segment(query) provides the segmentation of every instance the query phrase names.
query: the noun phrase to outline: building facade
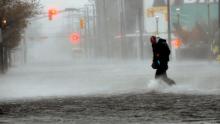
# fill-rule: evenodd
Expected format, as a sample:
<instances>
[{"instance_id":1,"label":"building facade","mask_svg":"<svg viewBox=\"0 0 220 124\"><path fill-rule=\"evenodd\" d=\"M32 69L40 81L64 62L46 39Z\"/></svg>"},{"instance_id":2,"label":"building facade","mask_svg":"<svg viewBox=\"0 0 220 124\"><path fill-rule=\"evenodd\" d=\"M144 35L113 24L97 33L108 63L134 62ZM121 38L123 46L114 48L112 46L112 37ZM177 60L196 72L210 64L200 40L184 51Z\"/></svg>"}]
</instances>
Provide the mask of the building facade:
<instances>
[{"instance_id":1,"label":"building facade","mask_svg":"<svg viewBox=\"0 0 220 124\"><path fill-rule=\"evenodd\" d=\"M142 35L144 30L143 15L144 17L143 10L143 0L96 0L97 25L97 43L98 41L97 50L97 54L99 54L99 56L104 56L116 58L139 58L143 57L144 50L143 49L143 37Z\"/></svg>"}]
</instances>

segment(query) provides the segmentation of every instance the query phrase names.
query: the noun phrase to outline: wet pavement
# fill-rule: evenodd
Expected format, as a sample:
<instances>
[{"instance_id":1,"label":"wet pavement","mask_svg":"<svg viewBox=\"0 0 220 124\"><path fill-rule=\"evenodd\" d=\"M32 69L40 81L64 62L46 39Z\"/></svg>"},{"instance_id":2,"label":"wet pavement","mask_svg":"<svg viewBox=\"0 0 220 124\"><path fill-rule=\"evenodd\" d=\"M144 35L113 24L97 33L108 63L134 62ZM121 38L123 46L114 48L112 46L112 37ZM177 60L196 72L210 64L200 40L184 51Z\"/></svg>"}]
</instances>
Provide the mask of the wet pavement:
<instances>
[{"instance_id":1,"label":"wet pavement","mask_svg":"<svg viewBox=\"0 0 220 124\"><path fill-rule=\"evenodd\" d=\"M101 123L106 124L113 124L117 123L119 124L128 123L135 124L150 123L154 124L159 123L196 123L200 124L207 123L220 123L220 95L188 95L174 94L148 93L138 94L132 93L134 94L127 94L104 96L71 97L65 97L45 99L31 100L32 99L26 100L12 101L4 102L0 103L1 112L0 119L0 123L4 123L35 124L72 124L76 123L83 124L89 124L87 123L97 124Z\"/></svg>"},{"instance_id":2,"label":"wet pavement","mask_svg":"<svg viewBox=\"0 0 220 124\"><path fill-rule=\"evenodd\" d=\"M119 62L115 63L101 62L88 63L84 62L70 63L71 62L49 63L37 63L24 66L15 67L11 68L7 74L0 76L0 124L89 124L150 124L179 123L183 124L188 123L192 124L220 123L220 90L219 79L220 67L218 63L202 62L197 61L193 62L180 62L171 63L168 73L168 76L173 78L177 83L177 85L170 87L163 84L159 83L154 80L154 70L150 66L150 62L133 62L125 63Z\"/></svg>"}]
</instances>

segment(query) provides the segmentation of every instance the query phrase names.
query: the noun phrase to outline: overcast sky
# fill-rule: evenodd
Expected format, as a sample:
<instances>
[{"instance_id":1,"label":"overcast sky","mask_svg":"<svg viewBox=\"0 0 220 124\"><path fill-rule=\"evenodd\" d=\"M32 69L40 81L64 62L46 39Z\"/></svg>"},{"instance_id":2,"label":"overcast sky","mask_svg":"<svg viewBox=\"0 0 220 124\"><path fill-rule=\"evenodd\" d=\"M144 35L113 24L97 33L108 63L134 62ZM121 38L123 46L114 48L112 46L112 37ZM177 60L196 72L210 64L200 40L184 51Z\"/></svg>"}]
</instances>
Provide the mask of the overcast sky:
<instances>
[{"instance_id":1,"label":"overcast sky","mask_svg":"<svg viewBox=\"0 0 220 124\"><path fill-rule=\"evenodd\" d=\"M87 3L87 0L41 0L41 2L44 7L44 9L48 10L47 9L47 8L54 7L59 8L57 9L71 8L76 7L74 8L79 8L83 6L83 5Z\"/></svg>"}]
</instances>

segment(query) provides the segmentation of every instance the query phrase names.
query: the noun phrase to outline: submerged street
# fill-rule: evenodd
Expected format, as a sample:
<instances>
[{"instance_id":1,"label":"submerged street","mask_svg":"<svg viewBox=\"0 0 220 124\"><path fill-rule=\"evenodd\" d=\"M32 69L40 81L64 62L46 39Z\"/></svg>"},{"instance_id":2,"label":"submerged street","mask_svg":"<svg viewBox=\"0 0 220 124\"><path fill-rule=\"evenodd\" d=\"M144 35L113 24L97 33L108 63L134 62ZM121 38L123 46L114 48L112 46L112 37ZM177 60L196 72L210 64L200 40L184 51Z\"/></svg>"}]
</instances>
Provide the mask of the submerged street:
<instances>
[{"instance_id":1,"label":"submerged street","mask_svg":"<svg viewBox=\"0 0 220 124\"><path fill-rule=\"evenodd\" d=\"M3 107L3 114L1 114L1 123L9 124L14 123L24 124L28 123L35 124L55 124L53 123L71 124L75 123L80 124L84 124L89 123L94 124L101 123L110 124L119 123L123 124L138 123L142 124L147 123L195 123L199 124L204 123L220 123L219 115L220 113L220 108L219 104L220 100L219 96L211 95L201 95L203 96L192 95L162 94L158 93L145 93L143 94L127 94L116 96L101 96L79 97L57 98L37 100L31 100L5 103L1 103L0 107Z\"/></svg>"},{"instance_id":2,"label":"submerged street","mask_svg":"<svg viewBox=\"0 0 220 124\"><path fill-rule=\"evenodd\" d=\"M190 123L188 122L197 123L203 122L208 123L219 123L220 106L219 105L220 100L219 69L218 63L205 61L201 62L196 61L192 62L171 62L170 66L170 70L167 75L172 78L177 82L176 86L170 87L164 84L161 84L153 80L154 72L150 66L150 62L129 62L125 63L116 61L108 62L104 60L86 62L88 61L59 62L55 62L48 64L44 63L30 64L23 67L13 67L5 76L1 76L0 80L1 84L0 89L1 98L0 107L1 110L0 123L30 123L34 124L59 123L65 123L67 124L74 123L144 123L148 122L155 123Z\"/></svg>"},{"instance_id":3,"label":"submerged street","mask_svg":"<svg viewBox=\"0 0 220 124\"><path fill-rule=\"evenodd\" d=\"M220 124L220 119L220 4L219 0L65 0L0 0L0 124Z\"/></svg>"}]
</instances>

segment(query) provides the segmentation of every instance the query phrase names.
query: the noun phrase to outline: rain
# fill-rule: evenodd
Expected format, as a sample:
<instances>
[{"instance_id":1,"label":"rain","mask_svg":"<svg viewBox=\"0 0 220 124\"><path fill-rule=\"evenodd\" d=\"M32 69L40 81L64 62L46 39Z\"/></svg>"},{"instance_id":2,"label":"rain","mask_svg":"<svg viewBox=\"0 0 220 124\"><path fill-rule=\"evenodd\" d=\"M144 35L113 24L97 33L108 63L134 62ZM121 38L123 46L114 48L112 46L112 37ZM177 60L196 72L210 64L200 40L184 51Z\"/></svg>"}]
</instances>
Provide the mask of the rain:
<instances>
[{"instance_id":1,"label":"rain","mask_svg":"<svg viewBox=\"0 0 220 124\"><path fill-rule=\"evenodd\" d=\"M101 0L70 0L66 1L56 0L17 0L13 1L7 0L1 0L0 6L0 123L12 124L85 124L140 124L144 123L161 124L179 123L183 124L220 123L220 75L220 20L220 7L219 0ZM157 79L155 74L158 69L153 69L154 53L151 37L155 35L157 39L165 39L170 51L167 74L176 84L170 85L163 80Z\"/></svg>"}]
</instances>

